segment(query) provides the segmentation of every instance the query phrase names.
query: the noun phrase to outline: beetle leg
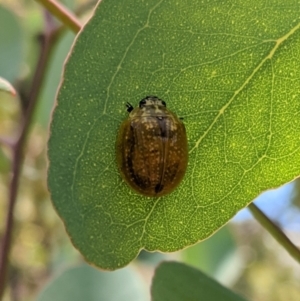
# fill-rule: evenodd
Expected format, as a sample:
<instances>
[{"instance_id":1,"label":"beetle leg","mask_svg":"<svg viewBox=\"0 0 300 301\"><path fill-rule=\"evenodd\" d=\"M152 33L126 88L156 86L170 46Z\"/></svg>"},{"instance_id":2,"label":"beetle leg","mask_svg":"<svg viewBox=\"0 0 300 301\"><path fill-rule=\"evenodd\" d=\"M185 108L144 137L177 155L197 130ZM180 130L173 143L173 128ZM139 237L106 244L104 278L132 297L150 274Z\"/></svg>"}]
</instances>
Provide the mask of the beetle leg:
<instances>
[{"instance_id":1,"label":"beetle leg","mask_svg":"<svg viewBox=\"0 0 300 301\"><path fill-rule=\"evenodd\" d=\"M128 102L126 103L127 111L128 112L130 112L134 109L132 105Z\"/></svg>"}]
</instances>

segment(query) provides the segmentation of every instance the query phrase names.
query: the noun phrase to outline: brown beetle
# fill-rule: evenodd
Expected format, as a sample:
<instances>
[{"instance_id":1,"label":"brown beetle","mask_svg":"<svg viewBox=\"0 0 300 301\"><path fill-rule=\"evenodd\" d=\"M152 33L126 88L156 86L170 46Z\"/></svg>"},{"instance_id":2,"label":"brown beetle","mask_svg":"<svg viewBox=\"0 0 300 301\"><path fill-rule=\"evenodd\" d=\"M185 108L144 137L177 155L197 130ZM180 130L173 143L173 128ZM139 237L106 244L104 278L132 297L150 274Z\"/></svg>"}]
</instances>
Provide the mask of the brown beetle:
<instances>
[{"instance_id":1,"label":"brown beetle","mask_svg":"<svg viewBox=\"0 0 300 301\"><path fill-rule=\"evenodd\" d=\"M140 101L139 107L135 109L127 102L127 111L130 112L129 118L122 123L119 130L116 143L117 159L117 163L122 177L129 186L139 193L146 196L157 197L165 195L173 191L180 183L185 173L187 167L188 157L187 139L185 127L181 120L174 114L166 108L166 103L162 100L155 96L148 96Z\"/></svg>"}]
</instances>

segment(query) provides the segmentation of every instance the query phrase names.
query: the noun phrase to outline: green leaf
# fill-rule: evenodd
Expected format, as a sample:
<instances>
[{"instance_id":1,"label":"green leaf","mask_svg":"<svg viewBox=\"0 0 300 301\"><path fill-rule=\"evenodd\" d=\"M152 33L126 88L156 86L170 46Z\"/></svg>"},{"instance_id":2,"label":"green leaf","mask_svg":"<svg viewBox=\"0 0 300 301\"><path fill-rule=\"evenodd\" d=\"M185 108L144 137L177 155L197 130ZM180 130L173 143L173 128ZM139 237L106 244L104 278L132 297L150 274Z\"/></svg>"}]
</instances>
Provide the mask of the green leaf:
<instances>
[{"instance_id":1,"label":"green leaf","mask_svg":"<svg viewBox=\"0 0 300 301\"><path fill-rule=\"evenodd\" d=\"M170 252L189 246L208 237L229 221L240 209L246 206L264 190L282 185L298 176L300 168L300 94L300 68L298 51L300 44L300 7L293 1L246 1L214 2L159 0L137 1L130 0L116 1L103 0L78 37L64 70L63 81L58 94L58 103L53 116L49 146L49 174L48 181L54 206L61 217L74 244L89 262L106 269L116 269L129 263L142 248L151 251L157 250ZM143 197L131 191L121 179L116 165L115 152L115 140L120 123L129 116L124 107L127 101L136 106L139 100L147 95L156 95L165 100L169 109L184 119L187 131L189 148L189 163L186 175L182 183L172 194L158 199Z\"/></svg>"},{"instance_id":2,"label":"green leaf","mask_svg":"<svg viewBox=\"0 0 300 301\"><path fill-rule=\"evenodd\" d=\"M16 91L12 85L6 80L4 78L0 77L0 92L3 91L3 92L7 92L13 96L17 95L16 94Z\"/></svg>"},{"instance_id":3,"label":"green leaf","mask_svg":"<svg viewBox=\"0 0 300 301\"><path fill-rule=\"evenodd\" d=\"M20 25L15 15L10 11L4 7L0 5L0 75L10 82L12 82L16 79L19 74L20 69L23 57L23 33Z\"/></svg>"},{"instance_id":4,"label":"green leaf","mask_svg":"<svg viewBox=\"0 0 300 301\"><path fill-rule=\"evenodd\" d=\"M64 301L68 300L77 301L93 301L104 300L117 301L122 300L139 301L148 300L148 293L139 275L129 268L114 272L103 272L99 271L94 268L82 265L65 271L50 283L40 294L37 299L37 301Z\"/></svg>"},{"instance_id":5,"label":"green leaf","mask_svg":"<svg viewBox=\"0 0 300 301\"><path fill-rule=\"evenodd\" d=\"M152 301L180 301L184 300L195 301L201 300L210 301L222 300L223 301L245 301L245 299L237 295L214 280L201 272L201 271L186 265L174 262L164 262L157 268L153 279L151 291L152 297Z\"/></svg>"}]
</instances>

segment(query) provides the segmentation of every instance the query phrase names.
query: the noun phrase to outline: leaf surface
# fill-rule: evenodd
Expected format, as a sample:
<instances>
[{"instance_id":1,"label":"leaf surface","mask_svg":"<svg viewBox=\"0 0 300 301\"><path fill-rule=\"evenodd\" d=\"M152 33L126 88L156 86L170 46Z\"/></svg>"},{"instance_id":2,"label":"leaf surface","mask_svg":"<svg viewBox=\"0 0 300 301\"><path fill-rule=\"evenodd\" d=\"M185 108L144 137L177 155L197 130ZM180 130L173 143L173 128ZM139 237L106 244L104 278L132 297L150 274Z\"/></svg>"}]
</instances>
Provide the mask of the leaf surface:
<instances>
[{"instance_id":1,"label":"leaf surface","mask_svg":"<svg viewBox=\"0 0 300 301\"><path fill-rule=\"evenodd\" d=\"M101 271L85 265L80 265L82 266L73 267L66 270L52 281L45 288L38 296L37 301L64 301L68 300L77 301L95 301L104 300L117 301L121 300L140 301L144 301L148 300L148 294L142 281L140 275L133 270L129 268L124 269L110 273Z\"/></svg>"},{"instance_id":2,"label":"leaf surface","mask_svg":"<svg viewBox=\"0 0 300 301\"><path fill-rule=\"evenodd\" d=\"M267 2L259 0L250 3L242 1L218 2L161 0L135 1L130 0L118 1L102 0L98 6L93 17L86 25L78 37L66 65L51 126L51 134L49 142L49 174L48 181L54 206L61 217L74 244L89 262L106 269L116 269L129 263L142 248L151 251L158 250L168 252L180 249L207 238L225 224L242 208L246 206L261 192L292 180L299 175L300 165L300 94L300 68L299 59L300 39L300 7L293 1L277 1ZM184 119L187 131L189 148L189 162L186 175L182 183L172 194L158 199L143 197L131 191L121 178L116 165L115 141L120 123L129 116L124 107L127 101L136 106L145 95L156 95L166 101L169 109Z\"/></svg>"},{"instance_id":3,"label":"leaf surface","mask_svg":"<svg viewBox=\"0 0 300 301\"><path fill-rule=\"evenodd\" d=\"M18 21L19 21L17 17L9 10L1 5L0 6L0 76L4 78L10 82L13 82L19 75L23 57L23 53L24 49L23 45L24 39L22 29Z\"/></svg>"},{"instance_id":4,"label":"leaf surface","mask_svg":"<svg viewBox=\"0 0 300 301\"><path fill-rule=\"evenodd\" d=\"M201 271L183 264L172 262L164 262L157 268L153 279L151 291L152 297L152 301L180 301L184 300L195 301L199 300L212 301L220 300L225 301L245 301L245 299L237 295L211 278L202 273Z\"/></svg>"}]
</instances>

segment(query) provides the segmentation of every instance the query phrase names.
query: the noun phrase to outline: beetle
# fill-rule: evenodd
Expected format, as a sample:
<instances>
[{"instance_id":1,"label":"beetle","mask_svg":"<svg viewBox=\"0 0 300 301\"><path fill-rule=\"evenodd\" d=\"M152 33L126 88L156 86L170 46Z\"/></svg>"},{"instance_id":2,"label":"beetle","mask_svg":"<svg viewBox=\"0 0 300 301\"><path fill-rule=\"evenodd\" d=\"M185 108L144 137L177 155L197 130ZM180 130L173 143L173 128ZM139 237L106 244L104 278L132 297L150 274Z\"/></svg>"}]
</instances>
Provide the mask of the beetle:
<instances>
[{"instance_id":1,"label":"beetle","mask_svg":"<svg viewBox=\"0 0 300 301\"><path fill-rule=\"evenodd\" d=\"M116 157L118 168L123 179L133 190L145 196L158 197L168 194L174 190L180 183L183 178L187 168L188 158L188 148L186 130L184 124L175 114L168 110L164 101L155 96L147 96L139 102L139 106L134 109L130 102L126 104L129 117L121 125L119 129L116 141Z\"/></svg>"}]
</instances>

